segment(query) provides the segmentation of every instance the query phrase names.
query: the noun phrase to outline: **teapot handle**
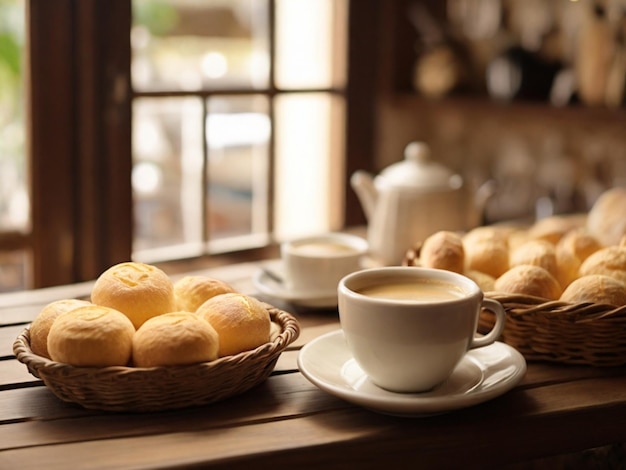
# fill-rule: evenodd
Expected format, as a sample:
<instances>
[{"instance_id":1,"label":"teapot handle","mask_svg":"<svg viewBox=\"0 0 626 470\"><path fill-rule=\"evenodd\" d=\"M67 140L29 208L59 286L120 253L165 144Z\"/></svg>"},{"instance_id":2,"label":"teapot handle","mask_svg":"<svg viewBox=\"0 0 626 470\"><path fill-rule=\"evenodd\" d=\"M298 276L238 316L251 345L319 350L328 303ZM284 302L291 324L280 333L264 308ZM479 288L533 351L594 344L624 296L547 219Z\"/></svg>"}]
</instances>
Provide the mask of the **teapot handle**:
<instances>
[{"instance_id":1,"label":"teapot handle","mask_svg":"<svg viewBox=\"0 0 626 470\"><path fill-rule=\"evenodd\" d=\"M352 176L350 182L353 189L357 195L361 203L363 210L368 221L371 220L374 213L377 199L377 190L374 183L373 177L368 173L362 170L357 170Z\"/></svg>"}]
</instances>

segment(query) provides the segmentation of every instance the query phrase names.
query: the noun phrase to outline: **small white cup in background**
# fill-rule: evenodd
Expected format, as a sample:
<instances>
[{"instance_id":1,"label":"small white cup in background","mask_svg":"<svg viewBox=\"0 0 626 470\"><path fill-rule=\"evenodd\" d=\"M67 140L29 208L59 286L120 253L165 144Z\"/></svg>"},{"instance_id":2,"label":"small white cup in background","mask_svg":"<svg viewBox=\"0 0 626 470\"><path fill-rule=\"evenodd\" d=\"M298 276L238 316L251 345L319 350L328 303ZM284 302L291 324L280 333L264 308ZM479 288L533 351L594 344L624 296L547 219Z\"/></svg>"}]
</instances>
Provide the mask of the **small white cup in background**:
<instances>
[{"instance_id":1,"label":"small white cup in background","mask_svg":"<svg viewBox=\"0 0 626 470\"><path fill-rule=\"evenodd\" d=\"M505 312L501 304L491 299L485 299L479 287L469 278L449 271L414 267L381 267L362 270L347 276L340 281L338 289L338 306L341 324L348 347L356 361L374 384L394 392L424 392L432 389L447 380L469 349L491 345L500 335L504 326ZM497 316L494 328L484 337L475 336L481 307L491 311Z\"/></svg>"},{"instance_id":2,"label":"small white cup in background","mask_svg":"<svg viewBox=\"0 0 626 470\"><path fill-rule=\"evenodd\" d=\"M281 245L281 255L287 288L291 290L309 294L322 293L336 294L339 281L346 275L362 268L361 262L368 249L368 242L361 237L350 234L332 232L285 241Z\"/></svg>"}]
</instances>

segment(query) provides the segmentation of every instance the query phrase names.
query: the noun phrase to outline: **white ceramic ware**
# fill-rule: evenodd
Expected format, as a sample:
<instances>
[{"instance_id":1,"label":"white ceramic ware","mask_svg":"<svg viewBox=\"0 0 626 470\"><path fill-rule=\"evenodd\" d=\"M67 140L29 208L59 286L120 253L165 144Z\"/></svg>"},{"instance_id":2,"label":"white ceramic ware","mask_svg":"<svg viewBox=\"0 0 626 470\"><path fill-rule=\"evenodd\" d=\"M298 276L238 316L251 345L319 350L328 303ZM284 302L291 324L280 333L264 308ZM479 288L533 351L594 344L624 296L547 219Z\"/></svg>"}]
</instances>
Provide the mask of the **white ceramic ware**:
<instances>
[{"instance_id":1,"label":"white ceramic ware","mask_svg":"<svg viewBox=\"0 0 626 470\"><path fill-rule=\"evenodd\" d=\"M494 183L490 181L479 188L474 195L464 184L461 176L452 172L444 166L431 159L429 147L422 142L412 142L406 147L404 160L391 165L375 177L362 170L355 172L351 178L351 185L359 198L368 222L368 230L367 235L372 256L383 265L400 265L407 250L430 235L440 230L467 230L480 224L485 204L494 191Z\"/></svg>"},{"instance_id":2,"label":"white ceramic ware","mask_svg":"<svg viewBox=\"0 0 626 470\"><path fill-rule=\"evenodd\" d=\"M491 299L486 299L478 286L469 278L449 271L414 267L384 267L367 269L348 275L340 281L338 289L338 306L341 325L349 348L355 360L377 386L395 392L421 392L430 390L445 381L470 349L479 348L493 343L501 334L505 320L505 312L501 304ZM445 299L416 299L378 298L363 294L364 289L373 286L414 285L416 289L435 283L443 283L456 293ZM477 323L481 308L493 311L496 319L494 328L486 336L477 336Z\"/></svg>"},{"instance_id":3,"label":"white ceramic ware","mask_svg":"<svg viewBox=\"0 0 626 470\"><path fill-rule=\"evenodd\" d=\"M285 274L283 268L283 263L281 259L274 259L263 262L263 267L259 269L253 274L252 281L255 287L260 293L298 306L310 308L336 308L337 304L337 292L336 288L329 292L318 293L305 290L300 291L291 289L285 284Z\"/></svg>"},{"instance_id":4,"label":"white ceramic ware","mask_svg":"<svg viewBox=\"0 0 626 470\"><path fill-rule=\"evenodd\" d=\"M327 233L318 235L298 238L281 243L281 256L283 263L285 287L294 292L307 292L312 296L320 297L331 293L335 294L340 279L348 274L361 269L361 263L368 250L368 244L366 240L359 236L343 233Z\"/></svg>"},{"instance_id":5,"label":"white ceramic ware","mask_svg":"<svg viewBox=\"0 0 626 470\"><path fill-rule=\"evenodd\" d=\"M408 417L420 417L443 413L480 404L508 392L522 380L526 372L526 362L520 352L500 341L481 348L470 350L464 357L447 380L432 390L424 393L394 393L381 388L374 384L356 362L347 346L342 329L325 334L311 341L302 348L298 356L298 366L303 375L311 382L322 390L347 401L380 413Z\"/></svg>"}]
</instances>

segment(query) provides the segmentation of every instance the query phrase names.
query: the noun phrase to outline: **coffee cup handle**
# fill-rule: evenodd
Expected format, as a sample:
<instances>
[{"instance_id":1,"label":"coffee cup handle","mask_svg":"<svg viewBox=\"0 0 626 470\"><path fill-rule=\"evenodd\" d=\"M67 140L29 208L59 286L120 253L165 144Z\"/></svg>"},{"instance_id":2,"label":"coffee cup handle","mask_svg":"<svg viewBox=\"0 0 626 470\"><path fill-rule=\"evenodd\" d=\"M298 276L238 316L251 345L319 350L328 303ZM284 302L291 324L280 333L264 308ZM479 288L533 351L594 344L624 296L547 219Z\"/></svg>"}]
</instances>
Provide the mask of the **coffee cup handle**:
<instances>
[{"instance_id":1,"label":"coffee cup handle","mask_svg":"<svg viewBox=\"0 0 626 470\"><path fill-rule=\"evenodd\" d=\"M496 341L501 334L503 330L506 317L505 311L502 305L498 301L491 299L483 299L482 304L482 308L486 309L495 314L496 320L492 330L486 335L479 337L474 337L470 345L470 349L486 346Z\"/></svg>"}]
</instances>

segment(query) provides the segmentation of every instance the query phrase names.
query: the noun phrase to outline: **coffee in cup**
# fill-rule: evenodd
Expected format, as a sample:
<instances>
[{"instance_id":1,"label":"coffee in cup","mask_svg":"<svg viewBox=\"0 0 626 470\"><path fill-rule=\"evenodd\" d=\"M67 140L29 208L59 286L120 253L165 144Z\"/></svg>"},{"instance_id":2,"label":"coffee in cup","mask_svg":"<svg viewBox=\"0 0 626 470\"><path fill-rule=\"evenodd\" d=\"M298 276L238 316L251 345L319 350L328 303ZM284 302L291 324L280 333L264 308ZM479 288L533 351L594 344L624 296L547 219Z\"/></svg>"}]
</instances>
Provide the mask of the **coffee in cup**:
<instances>
[{"instance_id":1,"label":"coffee in cup","mask_svg":"<svg viewBox=\"0 0 626 470\"><path fill-rule=\"evenodd\" d=\"M427 280L418 283L411 281L399 280L395 282L387 284L379 284L366 287L357 291L359 293L366 296L382 299L403 300L427 303L428 302L462 298L465 294L464 290L453 284L432 280Z\"/></svg>"},{"instance_id":2,"label":"coffee in cup","mask_svg":"<svg viewBox=\"0 0 626 470\"><path fill-rule=\"evenodd\" d=\"M436 269L412 267L380 267L358 271L343 278L338 285L338 302L340 321L348 347L356 361L374 384L394 392L424 392L432 389L446 380L470 349L486 346L493 343L500 335L504 326L505 312L500 302L485 298L479 287L469 278L453 272ZM496 318L495 326L487 335L480 337L476 333L479 314L482 308L492 311Z\"/></svg>"},{"instance_id":3,"label":"coffee in cup","mask_svg":"<svg viewBox=\"0 0 626 470\"><path fill-rule=\"evenodd\" d=\"M281 243L281 256L284 265L285 279L288 288L294 291L310 293L335 293L340 279L346 275L362 268L361 262L368 249L367 240L355 235L342 233L328 233L324 234L299 238Z\"/></svg>"}]
</instances>

